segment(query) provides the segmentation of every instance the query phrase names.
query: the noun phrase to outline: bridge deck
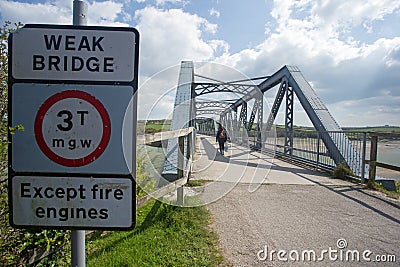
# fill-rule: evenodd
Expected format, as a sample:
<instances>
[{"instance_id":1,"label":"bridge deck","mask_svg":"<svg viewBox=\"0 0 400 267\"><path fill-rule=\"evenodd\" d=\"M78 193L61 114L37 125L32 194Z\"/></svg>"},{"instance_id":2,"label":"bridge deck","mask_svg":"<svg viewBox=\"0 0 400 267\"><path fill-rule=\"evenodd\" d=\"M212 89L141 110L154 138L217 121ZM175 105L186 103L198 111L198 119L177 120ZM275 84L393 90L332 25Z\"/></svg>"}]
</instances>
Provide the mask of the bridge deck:
<instances>
[{"instance_id":1,"label":"bridge deck","mask_svg":"<svg viewBox=\"0 0 400 267\"><path fill-rule=\"evenodd\" d=\"M201 179L224 182L242 183L267 184L295 184L310 185L320 183L327 185L349 185L350 183L340 180L332 179L325 173L303 168L283 161L278 159L274 159L258 152L252 151L245 147L230 143L228 143L228 149L223 157L217 150L218 145L215 141L215 137L213 137L197 134L196 152L193 165L193 175L192 179L199 180Z\"/></svg>"}]
</instances>

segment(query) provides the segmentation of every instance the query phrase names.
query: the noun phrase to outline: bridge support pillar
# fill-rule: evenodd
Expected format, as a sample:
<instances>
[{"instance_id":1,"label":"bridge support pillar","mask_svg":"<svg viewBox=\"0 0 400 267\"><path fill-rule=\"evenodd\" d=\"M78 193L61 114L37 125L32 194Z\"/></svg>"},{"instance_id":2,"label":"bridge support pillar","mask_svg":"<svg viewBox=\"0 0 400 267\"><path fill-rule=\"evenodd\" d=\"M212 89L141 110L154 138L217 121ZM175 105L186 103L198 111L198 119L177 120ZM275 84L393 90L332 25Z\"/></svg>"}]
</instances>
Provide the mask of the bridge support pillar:
<instances>
[{"instance_id":1,"label":"bridge support pillar","mask_svg":"<svg viewBox=\"0 0 400 267\"><path fill-rule=\"evenodd\" d=\"M287 155L292 156L293 152L293 103L294 101L293 88L289 86L287 86L286 91L286 107L285 128L285 146L284 153Z\"/></svg>"},{"instance_id":2,"label":"bridge support pillar","mask_svg":"<svg viewBox=\"0 0 400 267\"><path fill-rule=\"evenodd\" d=\"M245 134L247 127L247 104L246 102L242 102L240 115L239 119L239 123L241 122L243 126L242 128L240 124L238 126L238 133L240 134L240 138L239 143L242 144L244 143L245 136L247 139L247 133Z\"/></svg>"},{"instance_id":3,"label":"bridge support pillar","mask_svg":"<svg viewBox=\"0 0 400 267\"><path fill-rule=\"evenodd\" d=\"M257 139L256 148L258 149L262 149L263 147L262 138L262 134L261 132L263 128L263 111L264 107L263 102L263 96L262 94L259 100L258 108L257 127Z\"/></svg>"}]
</instances>

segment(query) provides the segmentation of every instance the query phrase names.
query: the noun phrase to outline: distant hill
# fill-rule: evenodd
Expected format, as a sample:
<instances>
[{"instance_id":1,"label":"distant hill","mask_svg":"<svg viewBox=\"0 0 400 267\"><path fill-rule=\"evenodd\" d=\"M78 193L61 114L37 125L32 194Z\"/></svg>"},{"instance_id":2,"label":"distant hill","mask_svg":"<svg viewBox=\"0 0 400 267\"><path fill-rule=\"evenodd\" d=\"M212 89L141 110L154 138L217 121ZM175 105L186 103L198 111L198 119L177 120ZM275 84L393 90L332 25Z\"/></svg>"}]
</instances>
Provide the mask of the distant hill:
<instances>
[{"instance_id":1,"label":"distant hill","mask_svg":"<svg viewBox=\"0 0 400 267\"><path fill-rule=\"evenodd\" d=\"M393 133L400 133L400 127L398 126L390 126L387 125L383 126L376 126L358 127L342 127L343 130L347 131L351 131L370 132L374 132Z\"/></svg>"}]
</instances>

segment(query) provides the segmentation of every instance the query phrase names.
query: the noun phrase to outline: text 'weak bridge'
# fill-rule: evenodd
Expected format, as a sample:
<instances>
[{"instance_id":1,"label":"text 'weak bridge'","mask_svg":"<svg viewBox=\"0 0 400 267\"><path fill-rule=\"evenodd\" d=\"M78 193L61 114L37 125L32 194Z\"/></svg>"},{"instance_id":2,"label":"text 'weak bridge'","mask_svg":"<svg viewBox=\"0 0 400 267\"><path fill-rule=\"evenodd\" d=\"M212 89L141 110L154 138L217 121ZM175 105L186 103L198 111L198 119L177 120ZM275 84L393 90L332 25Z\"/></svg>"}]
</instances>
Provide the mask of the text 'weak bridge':
<instances>
[{"instance_id":1,"label":"text 'weak bridge'","mask_svg":"<svg viewBox=\"0 0 400 267\"><path fill-rule=\"evenodd\" d=\"M316 149L314 154L301 160L316 162L321 167L330 167L344 162L357 176L364 177L365 165L359 152L350 139L344 132L297 67L293 66L285 66L271 75L259 78L237 80L233 81L222 81L196 73L193 62L184 60L181 64L171 126L171 130L177 130L189 127L195 127L199 133L214 135L216 128L215 117L226 128L231 142L236 144L247 145L252 149L267 153L279 153L290 158L299 158L299 149L294 148L295 138L293 129L294 109L294 100L296 96L315 129L317 134L314 138ZM163 170L163 175L172 175L177 174L177 162L178 146L177 139L169 139L167 147L167 155ZM274 123L281 105L285 99L285 122L283 128L275 128ZM276 96L271 107L266 104L264 93L277 88Z\"/></svg>"}]
</instances>

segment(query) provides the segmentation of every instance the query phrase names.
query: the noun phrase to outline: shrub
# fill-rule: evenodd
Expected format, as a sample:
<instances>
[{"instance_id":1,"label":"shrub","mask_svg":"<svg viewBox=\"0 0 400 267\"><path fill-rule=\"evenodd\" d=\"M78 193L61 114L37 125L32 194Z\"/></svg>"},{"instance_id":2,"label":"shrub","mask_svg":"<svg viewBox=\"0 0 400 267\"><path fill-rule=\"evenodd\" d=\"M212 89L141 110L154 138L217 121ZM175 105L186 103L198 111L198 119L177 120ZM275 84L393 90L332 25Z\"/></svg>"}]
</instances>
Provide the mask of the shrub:
<instances>
[{"instance_id":1,"label":"shrub","mask_svg":"<svg viewBox=\"0 0 400 267\"><path fill-rule=\"evenodd\" d=\"M39 263L35 263L36 266L55 266L66 265L69 263L67 250L65 245L69 243L70 236L69 231L42 230L25 230L12 228L9 223L9 219L7 169L8 153L8 131L12 133L19 130L24 130L23 125L18 125L8 128L7 118L8 118L7 110L8 100L8 59L7 55L8 51L8 35L16 29L22 27L21 23L13 24L7 20L0 29L0 262L2 266L15 266L28 265L29 261L32 262L35 257L44 253L54 252Z\"/></svg>"},{"instance_id":2,"label":"shrub","mask_svg":"<svg viewBox=\"0 0 400 267\"><path fill-rule=\"evenodd\" d=\"M344 163L341 163L337 165L332 173L332 178L339 179L345 179L347 175L354 176L354 175L351 169Z\"/></svg>"}]
</instances>

